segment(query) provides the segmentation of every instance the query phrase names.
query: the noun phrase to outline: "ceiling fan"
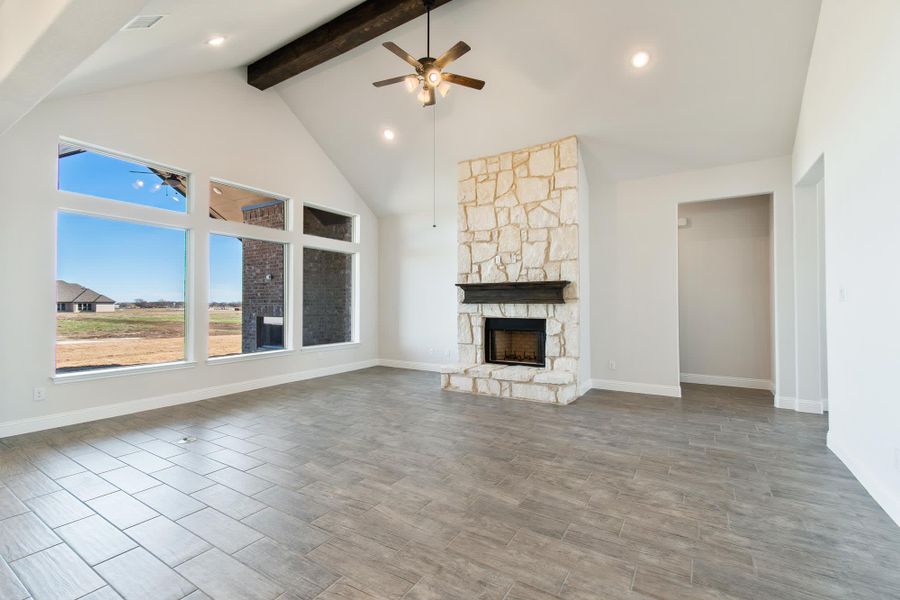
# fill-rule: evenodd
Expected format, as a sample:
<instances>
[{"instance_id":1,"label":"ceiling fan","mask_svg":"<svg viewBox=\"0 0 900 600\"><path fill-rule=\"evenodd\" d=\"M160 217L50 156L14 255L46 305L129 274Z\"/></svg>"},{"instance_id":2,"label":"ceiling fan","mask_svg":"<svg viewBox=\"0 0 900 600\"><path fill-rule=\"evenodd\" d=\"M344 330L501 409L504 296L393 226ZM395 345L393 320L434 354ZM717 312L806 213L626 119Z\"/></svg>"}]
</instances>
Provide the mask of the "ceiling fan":
<instances>
[{"instance_id":1,"label":"ceiling fan","mask_svg":"<svg viewBox=\"0 0 900 600\"><path fill-rule=\"evenodd\" d=\"M178 193L184 194L184 176L167 173L150 167L149 170L144 171L136 170L129 170L130 173L145 174L154 175L162 180L150 188L150 191L154 193L165 187L165 194L167 199L170 195L170 189L172 198L176 202L181 202ZM143 179L137 179L132 186L138 189L143 188L144 184Z\"/></svg>"},{"instance_id":2,"label":"ceiling fan","mask_svg":"<svg viewBox=\"0 0 900 600\"><path fill-rule=\"evenodd\" d=\"M415 68L414 74L395 77L373 83L374 87L381 87L401 82L405 83L408 91L412 92L420 89L417 98L425 107L434 105L436 101L435 89L444 97L448 92L452 83L479 90L486 86L484 81L460 75L444 72L444 68L472 49L464 42L460 41L446 52L436 59L430 56L430 13L435 0L424 0L427 17L427 56L417 60L411 55L392 42L385 42L383 46Z\"/></svg>"}]
</instances>

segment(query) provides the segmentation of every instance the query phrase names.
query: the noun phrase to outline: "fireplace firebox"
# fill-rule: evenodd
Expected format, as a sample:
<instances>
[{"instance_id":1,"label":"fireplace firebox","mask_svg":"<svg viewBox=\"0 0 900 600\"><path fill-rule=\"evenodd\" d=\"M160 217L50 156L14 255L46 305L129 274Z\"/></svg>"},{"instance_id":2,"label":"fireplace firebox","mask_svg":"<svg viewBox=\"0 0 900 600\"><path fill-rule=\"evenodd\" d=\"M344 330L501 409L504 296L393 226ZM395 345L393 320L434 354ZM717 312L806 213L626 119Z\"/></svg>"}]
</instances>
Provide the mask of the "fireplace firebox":
<instances>
[{"instance_id":1,"label":"fireplace firebox","mask_svg":"<svg viewBox=\"0 0 900 600\"><path fill-rule=\"evenodd\" d=\"M546 363L545 354L546 326L546 319L493 318L485 318L484 339L485 359L487 363L544 367Z\"/></svg>"}]
</instances>

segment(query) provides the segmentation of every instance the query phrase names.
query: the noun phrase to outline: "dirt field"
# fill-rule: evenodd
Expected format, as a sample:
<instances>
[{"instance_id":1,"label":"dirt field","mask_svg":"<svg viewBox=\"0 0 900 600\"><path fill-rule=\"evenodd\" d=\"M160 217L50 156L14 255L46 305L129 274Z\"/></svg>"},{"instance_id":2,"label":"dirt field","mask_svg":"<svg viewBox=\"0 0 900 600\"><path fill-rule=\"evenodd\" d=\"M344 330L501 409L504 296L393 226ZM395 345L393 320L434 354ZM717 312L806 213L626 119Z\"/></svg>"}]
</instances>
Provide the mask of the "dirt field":
<instances>
[{"instance_id":1,"label":"dirt field","mask_svg":"<svg viewBox=\"0 0 900 600\"><path fill-rule=\"evenodd\" d=\"M70 371L91 368L153 364L183 360L185 356L184 345L184 312L177 309L121 309L111 313L57 313L57 371ZM209 310L210 325L209 356L220 356L241 353L241 311Z\"/></svg>"}]
</instances>

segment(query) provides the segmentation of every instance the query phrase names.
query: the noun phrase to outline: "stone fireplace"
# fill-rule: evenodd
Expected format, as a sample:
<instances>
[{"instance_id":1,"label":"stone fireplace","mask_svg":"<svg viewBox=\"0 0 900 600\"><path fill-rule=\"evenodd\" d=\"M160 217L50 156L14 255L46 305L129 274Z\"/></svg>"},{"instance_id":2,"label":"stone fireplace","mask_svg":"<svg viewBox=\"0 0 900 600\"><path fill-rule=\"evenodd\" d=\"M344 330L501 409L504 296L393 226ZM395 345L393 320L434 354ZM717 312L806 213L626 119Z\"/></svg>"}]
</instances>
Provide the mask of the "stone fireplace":
<instances>
[{"instance_id":1,"label":"stone fireplace","mask_svg":"<svg viewBox=\"0 0 900 600\"><path fill-rule=\"evenodd\" d=\"M586 265L581 262L580 228L586 228L587 218L581 216L585 209L579 202L582 190L576 137L493 156L465 161L458 164L458 335L459 363L443 368L442 389L568 405L577 398L586 336L581 335L585 320L582 291L587 276Z\"/></svg>"}]
</instances>

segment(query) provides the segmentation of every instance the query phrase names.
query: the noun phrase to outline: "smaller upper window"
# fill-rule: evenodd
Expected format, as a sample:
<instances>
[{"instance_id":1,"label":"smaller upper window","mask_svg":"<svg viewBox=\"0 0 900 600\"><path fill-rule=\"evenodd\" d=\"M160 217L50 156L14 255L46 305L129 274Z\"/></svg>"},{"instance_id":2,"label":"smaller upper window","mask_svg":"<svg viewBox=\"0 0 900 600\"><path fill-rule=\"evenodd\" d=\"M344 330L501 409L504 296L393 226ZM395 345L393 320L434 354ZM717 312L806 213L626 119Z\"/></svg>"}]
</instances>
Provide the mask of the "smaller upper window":
<instances>
[{"instance_id":1,"label":"smaller upper window","mask_svg":"<svg viewBox=\"0 0 900 600\"><path fill-rule=\"evenodd\" d=\"M328 211L304 205L303 234L349 242L353 242L353 217Z\"/></svg>"},{"instance_id":2,"label":"smaller upper window","mask_svg":"<svg viewBox=\"0 0 900 600\"><path fill-rule=\"evenodd\" d=\"M158 167L112 156L67 142L61 142L58 147L58 190L66 191L180 212L187 212L187 175Z\"/></svg>"},{"instance_id":3,"label":"smaller upper window","mask_svg":"<svg viewBox=\"0 0 900 600\"><path fill-rule=\"evenodd\" d=\"M267 194L211 180L209 191L209 214L211 218L256 225L269 228L282 230L286 230L286 200Z\"/></svg>"}]
</instances>

